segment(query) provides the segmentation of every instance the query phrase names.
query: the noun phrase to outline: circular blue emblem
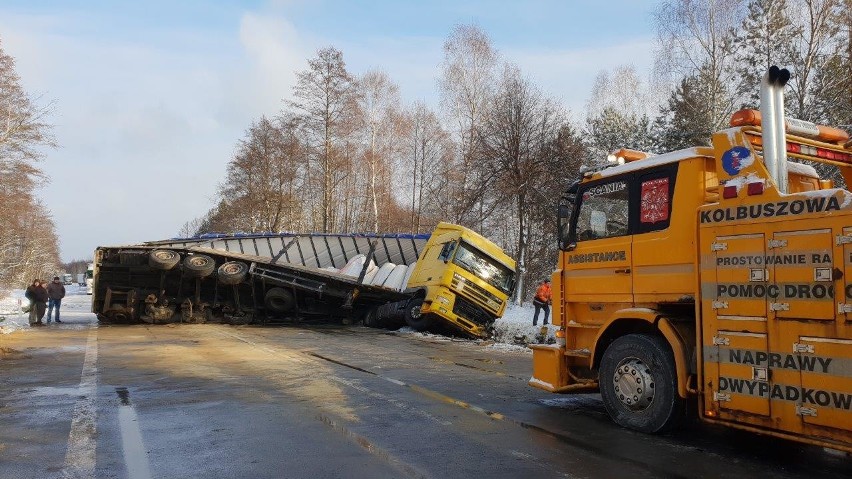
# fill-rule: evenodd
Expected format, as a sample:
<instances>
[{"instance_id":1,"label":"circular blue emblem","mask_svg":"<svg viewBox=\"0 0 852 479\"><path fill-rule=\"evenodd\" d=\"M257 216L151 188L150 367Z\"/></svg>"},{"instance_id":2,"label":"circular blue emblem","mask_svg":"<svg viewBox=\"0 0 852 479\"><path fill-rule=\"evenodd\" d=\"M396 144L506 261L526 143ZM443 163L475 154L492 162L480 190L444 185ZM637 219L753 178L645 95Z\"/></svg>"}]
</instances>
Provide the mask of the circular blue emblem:
<instances>
[{"instance_id":1,"label":"circular blue emblem","mask_svg":"<svg viewBox=\"0 0 852 479\"><path fill-rule=\"evenodd\" d=\"M722 157L722 164L723 168L729 175L734 176L739 174L741 170L742 170L753 164L754 160L749 149L741 146L736 146L726 151Z\"/></svg>"}]
</instances>

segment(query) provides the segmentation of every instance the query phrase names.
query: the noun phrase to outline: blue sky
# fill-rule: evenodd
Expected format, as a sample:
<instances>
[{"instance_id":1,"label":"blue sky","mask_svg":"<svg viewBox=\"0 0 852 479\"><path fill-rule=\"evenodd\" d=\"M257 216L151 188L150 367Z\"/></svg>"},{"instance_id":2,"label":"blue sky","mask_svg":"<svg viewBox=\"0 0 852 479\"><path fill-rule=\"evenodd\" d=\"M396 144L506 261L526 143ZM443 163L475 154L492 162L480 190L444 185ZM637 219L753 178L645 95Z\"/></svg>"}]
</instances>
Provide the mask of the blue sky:
<instances>
[{"instance_id":1,"label":"blue sky","mask_svg":"<svg viewBox=\"0 0 852 479\"><path fill-rule=\"evenodd\" d=\"M51 119L60 148L48 152L44 165L53 180L39 193L53 213L61 243L62 259L89 258L95 246L133 243L174 236L185 221L203 214L210 206L236 143L254 117L276 114L289 94L296 75L317 49L331 44L343 52L350 70L358 75L372 68L384 69L399 85L404 101L423 100L437 107L436 81L442 56L441 46L454 25L471 22L487 32L504 59L518 64L527 76L579 118L597 72L632 63L642 74L649 72L655 46L651 13L655 2L619 0L604 2L582 1L310 1L306 0L236 1L4 1L0 2L0 41L4 50L15 58L24 87L43 103L52 99L56 106Z\"/></svg>"}]
</instances>

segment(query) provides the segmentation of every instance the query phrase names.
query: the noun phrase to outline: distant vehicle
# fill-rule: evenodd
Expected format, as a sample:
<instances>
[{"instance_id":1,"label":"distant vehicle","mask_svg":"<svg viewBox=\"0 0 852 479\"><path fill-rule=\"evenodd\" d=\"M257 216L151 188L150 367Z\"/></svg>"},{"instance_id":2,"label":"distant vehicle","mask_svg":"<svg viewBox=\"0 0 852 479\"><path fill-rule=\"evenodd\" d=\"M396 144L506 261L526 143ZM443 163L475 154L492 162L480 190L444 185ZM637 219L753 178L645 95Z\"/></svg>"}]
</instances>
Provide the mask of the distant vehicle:
<instances>
[{"instance_id":1,"label":"distant vehicle","mask_svg":"<svg viewBox=\"0 0 852 479\"><path fill-rule=\"evenodd\" d=\"M66 273L62 275L62 281L64 285L72 285L73 283L73 278L72 274L68 273Z\"/></svg>"},{"instance_id":2,"label":"distant vehicle","mask_svg":"<svg viewBox=\"0 0 852 479\"><path fill-rule=\"evenodd\" d=\"M85 274L85 279L86 293L89 295L93 294L94 270L94 263L88 263L87 270Z\"/></svg>"},{"instance_id":3,"label":"distant vehicle","mask_svg":"<svg viewBox=\"0 0 852 479\"><path fill-rule=\"evenodd\" d=\"M86 286L86 274L84 273L78 273L77 276L77 282L79 286Z\"/></svg>"}]
</instances>

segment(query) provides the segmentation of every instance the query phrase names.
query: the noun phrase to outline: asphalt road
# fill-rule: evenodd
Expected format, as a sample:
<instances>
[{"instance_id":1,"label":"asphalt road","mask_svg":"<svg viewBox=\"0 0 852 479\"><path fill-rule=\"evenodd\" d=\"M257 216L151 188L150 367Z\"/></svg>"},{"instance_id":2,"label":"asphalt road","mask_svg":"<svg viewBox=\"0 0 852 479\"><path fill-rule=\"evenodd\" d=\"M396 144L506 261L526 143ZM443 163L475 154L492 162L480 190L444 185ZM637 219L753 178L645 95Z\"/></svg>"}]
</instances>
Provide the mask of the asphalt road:
<instances>
[{"instance_id":1,"label":"asphalt road","mask_svg":"<svg viewBox=\"0 0 852 479\"><path fill-rule=\"evenodd\" d=\"M556 396L530 388L531 354L500 350L468 341L455 341L348 326L237 327L220 325L100 326L86 309L87 295L66 297L62 324L0 336L0 478L96 477L103 478L232 478L533 477L730 478L757 477L791 478L852 477L852 458L817 448L692 422L677 432L661 436L647 436L622 429L609 422L598 395Z\"/></svg>"}]
</instances>

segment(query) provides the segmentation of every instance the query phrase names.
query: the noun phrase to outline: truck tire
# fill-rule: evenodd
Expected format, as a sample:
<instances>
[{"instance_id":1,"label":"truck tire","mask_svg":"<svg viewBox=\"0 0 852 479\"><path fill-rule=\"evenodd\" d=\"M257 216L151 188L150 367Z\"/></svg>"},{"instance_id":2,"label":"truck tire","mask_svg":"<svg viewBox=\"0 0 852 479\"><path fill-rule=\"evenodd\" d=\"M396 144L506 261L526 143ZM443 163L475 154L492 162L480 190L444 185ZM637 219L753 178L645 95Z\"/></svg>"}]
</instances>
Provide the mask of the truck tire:
<instances>
[{"instance_id":1,"label":"truck tire","mask_svg":"<svg viewBox=\"0 0 852 479\"><path fill-rule=\"evenodd\" d=\"M664 339L660 337L644 334L630 334L618 338L609 345L602 356L599 376L601 394L608 413L614 422L623 427L646 433L656 433L663 432L675 426L683 416L685 401L677 394L677 379L673 355Z\"/></svg>"},{"instance_id":2,"label":"truck tire","mask_svg":"<svg viewBox=\"0 0 852 479\"><path fill-rule=\"evenodd\" d=\"M408 326L417 331L424 331L428 329L431 324L431 321L427 314L422 313L421 309L423 302L422 298L417 298L412 300L405 306L404 315L405 322Z\"/></svg>"},{"instance_id":3,"label":"truck tire","mask_svg":"<svg viewBox=\"0 0 852 479\"><path fill-rule=\"evenodd\" d=\"M381 327L377 312L378 307L371 308L364 314L362 322L365 327L376 328Z\"/></svg>"},{"instance_id":4,"label":"truck tire","mask_svg":"<svg viewBox=\"0 0 852 479\"><path fill-rule=\"evenodd\" d=\"M249 267L245 263L237 261L228 261L220 266L217 271L217 278L220 284L229 285L240 284L247 275Z\"/></svg>"},{"instance_id":5,"label":"truck tire","mask_svg":"<svg viewBox=\"0 0 852 479\"><path fill-rule=\"evenodd\" d=\"M283 314L293 309L295 305L295 299L293 293L283 288L272 288L265 293L264 302L265 308L273 314Z\"/></svg>"},{"instance_id":6,"label":"truck tire","mask_svg":"<svg viewBox=\"0 0 852 479\"><path fill-rule=\"evenodd\" d=\"M180 261L180 257L177 252L170 250L161 249L157 250L154 250L149 253L148 261L149 265L152 269L163 271L171 270Z\"/></svg>"},{"instance_id":7,"label":"truck tire","mask_svg":"<svg viewBox=\"0 0 852 479\"><path fill-rule=\"evenodd\" d=\"M211 256L197 254L195 255L187 256L183 263L185 275L194 278L204 278L212 274L215 268L215 262Z\"/></svg>"}]
</instances>

